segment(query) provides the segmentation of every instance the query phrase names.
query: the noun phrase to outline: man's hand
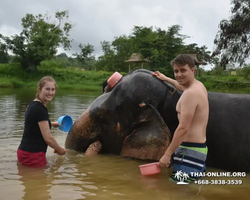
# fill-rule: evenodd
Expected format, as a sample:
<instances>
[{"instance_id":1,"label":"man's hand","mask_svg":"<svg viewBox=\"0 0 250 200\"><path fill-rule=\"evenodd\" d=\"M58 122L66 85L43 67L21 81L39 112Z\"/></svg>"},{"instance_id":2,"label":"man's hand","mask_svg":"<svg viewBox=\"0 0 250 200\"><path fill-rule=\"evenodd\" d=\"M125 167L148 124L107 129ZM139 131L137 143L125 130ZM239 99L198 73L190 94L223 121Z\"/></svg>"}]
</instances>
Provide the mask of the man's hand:
<instances>
[{"instance_id":1,"label":"man's hand","mask_svg":"<svg viewBox=\"0 0 250 200\"><path fill-rule=\"evenodd\" d=\"M153 75L157 77L157 78L161 80L166 81L167 77L163 74L158 71L154 72Z\"/></svg>"},{"instance_id":2,"label":"man's hand","mask_svg":"<svg viewBox=\"0 0 250 200\"><path fill-rule=\"evenodd\" d=\"M164 154L159 161L159 165L161 168L165 168L170 166L170 164L171 156L170 156L166 154Z\"/></svg>"},{"instance_id":3,"label":"man's hand","mask_svg":"<svg viewBox=\"0 0 250 200\"><path fill-rule=\"evenodd\" d=\"M154 72L152 75L157 77L157 78L163 81L166 81L174 86L177 90L184 91L185 88L181 85L175 80L171 78L166 76L158 71Z\"/></svg>"},{"instance_id":4,"label":"man's hand","mask_svg":"<svg viewBox=\"0 0 250 200\"><path fill-rule=\"evenodd\" d=\"M138 105L141 107L146 106L145 102L142 102Z\"/></svg>"}]
</instances>

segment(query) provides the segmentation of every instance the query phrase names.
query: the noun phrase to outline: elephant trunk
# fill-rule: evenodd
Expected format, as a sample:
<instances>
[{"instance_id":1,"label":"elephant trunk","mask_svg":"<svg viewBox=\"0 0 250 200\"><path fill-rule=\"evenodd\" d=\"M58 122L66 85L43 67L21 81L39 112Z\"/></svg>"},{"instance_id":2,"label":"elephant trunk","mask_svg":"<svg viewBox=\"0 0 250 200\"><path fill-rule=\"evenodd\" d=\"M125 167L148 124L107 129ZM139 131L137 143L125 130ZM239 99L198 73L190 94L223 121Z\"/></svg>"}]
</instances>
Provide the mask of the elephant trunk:
<instances>
[{"instance_id":1,"label":"elephant trunk","mask_svg":"<svg viewBox=\"0 0 250 200\"><path fill-rule=\"evenodd\" d=\"M72 127L67 136L65 143L65 147L68 149L74 150L82 152L85 152L89 146L97 140L97 132L95 131L95 127L93 123L91 121L89 115L89 109L87 109L74 123Z\"/></svg>"},{"instance_id":2,"label":"elephant trunk","mask_svg":"<svg viewBox=\"0 0 250 200\"><path fill-rule=\"evenodd\" d=\"M95 141L97 142L92 143L87 149L85 153L85 155L89 156L93 155L97 155L101 149L102 147L102 145L100 141Z\"/></svg>"}]
</instances>

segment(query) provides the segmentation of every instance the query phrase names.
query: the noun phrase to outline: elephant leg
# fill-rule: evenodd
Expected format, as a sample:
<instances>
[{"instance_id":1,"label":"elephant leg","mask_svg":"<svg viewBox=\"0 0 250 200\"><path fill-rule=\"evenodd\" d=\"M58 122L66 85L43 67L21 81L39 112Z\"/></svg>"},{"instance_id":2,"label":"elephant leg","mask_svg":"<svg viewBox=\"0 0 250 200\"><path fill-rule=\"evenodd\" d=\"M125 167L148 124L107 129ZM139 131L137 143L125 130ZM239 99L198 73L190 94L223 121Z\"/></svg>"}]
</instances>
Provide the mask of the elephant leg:
<instances>
[{"instance_id":1,"label":"elephant leg","mask_svg":"<svg viewBox=\"0 0 250 200\"><path fill-rule=\"evenodd\" d=\"M158 111L151 105L142 105L141 109L142 109L141 113L138 120L138 123L132 133L128 136L125 139L121 153L122 156L135 158L142 159L159 160L166 150L170 143L171 137L170 132L168 128Z\"/></svg>"},{"instance_id":2,"label":"elephant leg","mask_svg":"<svg viewBox=\"0 0 250 200\"><path fill-rule=\"evenodd\" d=\"M86 151L85 154L85 155L89 156L93 155L97 155L101 149L102 147L102 143L99 141L97 141L95 142L90 145L89 146Z\"/></svg>"}]
</instances>

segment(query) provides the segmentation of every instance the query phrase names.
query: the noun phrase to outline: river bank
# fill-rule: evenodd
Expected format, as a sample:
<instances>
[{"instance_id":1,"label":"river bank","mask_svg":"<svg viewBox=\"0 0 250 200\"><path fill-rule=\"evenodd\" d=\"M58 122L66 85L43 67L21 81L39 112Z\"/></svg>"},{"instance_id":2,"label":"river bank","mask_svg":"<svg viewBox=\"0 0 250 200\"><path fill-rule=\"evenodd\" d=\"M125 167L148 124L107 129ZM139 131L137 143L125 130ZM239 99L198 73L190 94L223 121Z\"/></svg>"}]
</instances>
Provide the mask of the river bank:
<instances>
[{"instance_id":1,"label":"river bank","mask_svg":"<svg viewBox=\"0 0 250 200\"><path fill-rule=\"evenodd\" d=\"M44 76L52 76L56 81L59 88L66 90L71 90L92 91L101 92L103 82L109 78L114 72L98 71L85 71L80 68L71 67L63 68L58 68L54 67L44 68L38 67L37 71L25 71L17 64L11 64L0 64L0 88L36 88L39 79ZM218 92L235 93L241 93L250 94L250 83L239 76L213 76L205 74L199 77L195 77L199 80L204 84L208 91ZM124 72L120 72L123 76L128 74Z\"/></svg>"},{"instance_id":2,"label":"river bank","mask_svg":"<svg viewBox=\"0 0 250 200\"><path fill-rule=\"evenodd\" d=\"M25 71L17 64L2 64L0 67L0 88L36 88L38 82L41 77L46 76L52 76L56 81L58 87L62 89L71 90L95 91L101 91L103 82L112 75L112 72L97 71L85 71L78 68L47 68L43 69L38 67L37 71Z\"/></svg>"}]
</instances>

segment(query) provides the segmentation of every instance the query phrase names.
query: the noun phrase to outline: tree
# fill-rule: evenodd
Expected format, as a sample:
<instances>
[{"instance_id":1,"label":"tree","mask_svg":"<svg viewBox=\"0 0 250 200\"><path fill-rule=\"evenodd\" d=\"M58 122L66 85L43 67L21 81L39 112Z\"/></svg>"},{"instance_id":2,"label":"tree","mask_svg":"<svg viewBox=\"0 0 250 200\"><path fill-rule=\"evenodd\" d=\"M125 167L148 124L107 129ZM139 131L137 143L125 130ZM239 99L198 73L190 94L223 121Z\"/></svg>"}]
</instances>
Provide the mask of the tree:
<instances>
[{"instance_id":1,"label":"tree","mask_svg":"<svg viewBox=\"0 0 250 200\"><path fill-rule=\"evenodd\" d=\"M232 62L239 63L240 66L244 64L245 60L249 57L250 51L250 0L231 0L232 7L231 10L231 17L227 20L222 20L219 25L219 30L215 38L214 43L216 47L215 51L213 52L213 56L220 55L220 63L223 69L225 70L228 63Z\"/></svg>"},{"instance_id":2,"label":"tree","mask_svg":"<svg viewBox=\"0 0 250 200\"><path fill-rule=\"evenodd\" d=\"M83 45L80 43L79 47L81 51L80 52L79 54L77 53L72 54L77 57L76 58L80 64L81 63L84 67L84 64L86 69L87 67L90 71L92 68L92 66L88 65L92 62L91 61L95 60L94 56L90 55L94 52L94 48L93 45L87 44L88 45Z\"/></svg>"},{"instance_id":3,"label":"tree","mask_svg":"<svg viewBox=\"0 0 250 200\"><path fill-rule=\"evenodd\" d=\"M115 54L115 53L110 42L106 41L102 41L101 43L100 41L102 48L102 52L103 50L104 55L100 56L96 65L97 70L98 70L115 71L115 67L113 65L113 58Z\"/></svg>"},{"instance_id":4,"label":"tree","mask_svg":"<svg viewBox=\"0 0 250 200\"><path fill-rule=\"evenodd\" d=\"M108 41L101 42L104 55L100 57L97 64L97 68L109 71L127 71L128 67L127 63L125 63L125 60L128 60L133 53L139 54L143 58L148 58L151 62L144 65L152 70L160 70L163 72L172 73L170 62L176 55L180 53L184 46L183 40L188 37L179 33L181 26L175 25L170 27L167 31L157 28L154 31L152 27L133 26L134 28L131 35L127 36L123 35L115 38L114 42L106 42Z\"/></svg>"},{"instance_id":5,"label":"tree","mask_svg":"<svg viewBox=\"0 0 250 200\"><path fill-rule=\"evenodd\" d=\"M68 58L67 54L65 53L61 53L56 56L59 58Z\"/></svg>"},{"instance_id":6,"label":"tree","mask_svg":"<svg viewBox=\"0 0 250 200\"><path fill-rule=\"evenodd\" d=\"M135 46L135 50L138 52L134 52L140 54L145 58L151 58L157 55L154 54L157 54L152 47L153 43L157 40L157 36L158 37L156 32L154 32L152 27L149 27L135 26L133 30L132 37L131 37Z\"/></svg>"},{"instance_id":7,"label":"tree","mask_svg":"<svg viewBox=\"0 0 250 200\"><path fill-rule=\"evenodd\" d=\"M185 46L182 52L184 53L191 54L197 54L198 61L199 60L204 61L204 62L212 64L216 64L218 61L216 57L212 57L211 54L211 52L206 49L208 48L204 45L200 47L196 45L198 44L194 43L191 43L193 44L189 44Z\"/></svg>"},{"instance_id":8,"label":"tree","mask_svg":"<svg viewBox=\"0 0 250 200\"><path fill-rule=\"evenodd\" d=\"M159 70L169 76L173 76L172 69L170 65L170 61L179 54L181 53L184 48L184 41L188 36L180 34L181 26L177 25L174 25L169 27L167 31L162 29L158 28L154 31L152 27L149 28L145 27L141 27L135 26L132 37L134 41L137 51L136 53L140 53L144 58L148 58L150 61L150 68L153 70Z\"/></svg>"},{"instance_id":9,"label":"tree","mask_svg":"<svg viewBox=\"0 0 250 200\"><path fill-rule=\"evenodd\" d=\"M28 69L35 70L42 60L49 60L55 57L57 52L57 48L62 45L65 50L70 49L71 45L70 44L72 40L69 39L69 32L72 28L72 24L63 21L68 19L69 16L68 11L63 11L61 12L56 12L55 15L57 22L51 22L51 18L46 13L44 16L40 14L36 16L31 14L27 14L22 20L23 31L19 35L15 35L10 37L4 37L5 42L8 47L16 56L16 61L21 63L22 69Z\"/></svg>"},{"instance_id":10,"label":"tree","mask_svg":"<svg viewBox=\"0 0 250 200\"><path fill-rule=\"evenodd\" d=\"M100 56L96 66L98 70L115 71L128 71L128 64L124 61L129 59L133 52L134 53L139 54L142 59L147 58L151 62L144 64L145 68L148 68L152 70L159 70L169 76L173 76L173 71L171 66L170 61L179 54L183 53L186 51L190 51L190 49L201 57L202 59L211 61L209 54L211 52L207 51L207 46L198 47L197 44L188 46L184 44L184 40L189 37L188 36L180 34L181 26L177 25L173 25L168 28L168 30L163 30L159 28L154 29L151 27L134 26L132 33L128 36L123 35L119 37L115 37L115 40L112 42L105 41L101 42L102 48L104 55Z\"/></svg>"},{"instance_id":11,"label":"tree","mask_svg":"<svg viewBox=\"0 0 250 200\"><path fill-rule=\"evenodd\" d=\"M112 43L113 51L114 51L113 62L113 71L128 71L128 64L124 61L127 60L131 56L134 51L134 46L133 42L130 37L127 37L126 35L122 35L118 37L115 37L115 39Z\"/></svg>"},{"instance_id":12,"label":"tree","mask_svg":"<svg viewBox=\"0 0 250 200\"><path fill-rule=\"evenodd\" d=\"M87 44L88 45L84 45L80 44L79 47L81 51L80 50L80 54L76 53L72 54L75 56L76 56L77 60L82 63L84 64L86 60L87 59L91 59L95 58L91 55L94 51L94 49L93 45Z\"/></svg>"},{"instance_id":13,"label":"tree","mask_svg":"<svg viewBox=\"0 0 250 200\"><path fill-rule=\"evenodd\" d=\"M9 56L7 46L6 44L1 42L3 38L3 37L0 33L0 63L8 63L9 61Z\"/></svg>"}]
</instances>

